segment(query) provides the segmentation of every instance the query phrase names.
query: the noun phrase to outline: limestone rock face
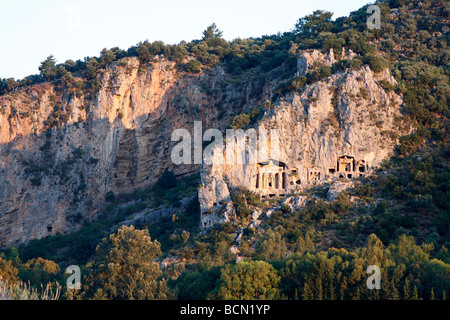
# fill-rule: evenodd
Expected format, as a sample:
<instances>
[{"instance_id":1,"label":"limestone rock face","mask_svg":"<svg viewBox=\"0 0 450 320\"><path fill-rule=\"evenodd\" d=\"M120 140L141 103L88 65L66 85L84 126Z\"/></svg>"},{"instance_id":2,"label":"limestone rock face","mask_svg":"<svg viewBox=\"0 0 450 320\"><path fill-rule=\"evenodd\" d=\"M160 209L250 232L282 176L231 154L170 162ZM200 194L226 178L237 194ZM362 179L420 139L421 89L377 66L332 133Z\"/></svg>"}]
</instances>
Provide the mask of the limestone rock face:
<instances>
[{"instance_id":1,"label":"limestone rock face","mask_svg":"<svg viewBox=\"0 0 450 320\"><path fill-rule=\"evenodd\" d=\"M100 212L107 192L126 193L153 184L167 168L179 177L199 170L199 165L191 164L174 165L171 159L171 151L176 142L171 141L172 132L182 127L193 133L194 121L202 121L203 127L223 129L229 122L231 117L269 99L272 91L271 85L263 79L248 79L244 77L232 82L220 67L197 74L183 73L175 68L175 63L158 56L151 63L142 65L137 58L125 58L111 64L100 74L100 89L91 95L68 88L58 89L51 83L38 84L9 93L0 97L0 247L12 246L57 233L66 233L79 228L83 219L92 219ZM228 189L218 181L213 184L214 192L221 199L205 198L210 202L227 200Z\"/></svg>"},{"instance_id":2,"label":"limestone rock face","mask_svg":"<svg viewBox=\"0 0 450 320\"><path fill-rule=\"evenodd\" d=\"M200 204L202 215L202 225L205 229L215 221L214 214L220 215L223 210L217 204L218 199L228 200L228 189L242 185L264 197L278 196L300 191L309 186L340 179L345 181L366 176L385 159L393 155L393 150L399 136L407 133L408 129L401 129L398 123L400 116L401 97L393 92L387 93L377 82L383 79L394 85L395 81L387 69L376 76L367 65L360 69L341 72L307 86L283 99L271 110L266 112L256 128L256 131L276 129L278 133L279 149L276 161L269 163L276 168L273 174L264 171L268 165L260 159L258 163L230 164L203 164L201 171L202 184L199 190ZM314 52L298 59L306 61L304 65L309 65L309 57L332 63L333 56ZM215 152L225 154L229 152L239 154L243 152L243 147L225 145L221 150L220 146ZM303 67L298 71L306 72ZM259 139L259 146L264 143Z\"/></svg>"},{"instance_id":3,"label":"limestone rock face","mask_svg":"<svg viewBox=\"0 0 450 320\"><path fill-rule=\"evenodd\" d=\"M367 66L355 71L345 71L307 86L300 91L285 97L266 112L255 128L257 132L274 130L278 133L279 149L276 157L268 156L253 163L224 163L175 165L171 159L172 148L179 142L170 140L173 130L183 128L193 133L194 121L201 121L204 129L213 128L224 130L234 116L271 100L273 89L284 79L275 72L266 75L256 71L237 76L229 75L218 67L195 74L180 72L174 63L158 56L152 62L144 65L136 58L125 58L111 64L101 71L99 90L90 93L49 83L42 83L11 92L0 97L0 247L14 246L58 233L67 233L78 229L84 220L90 220L100 213L108 192L127 193L153 184L165 170L172 170L178 177L200 171L201 183L198 192L204 228L229 220L235 215L230 195L233 187L244 186L266 197L279 196L303 190L306 186L336 179L348 179L367 174L383 160L391 155L399 132L397 121L401 97L392 92L386 93L378 83L382 78L391 83L396 82L387 70L375 76ZM306 74L315 63L331 65L337 60L333 52L303 52L298 59L298 68L291 73ZM214 148L213 157L220 158L227 152L236 159L246 151L244 146ZM257 141L261 151L269 155L275 139L271 136ZM356 54L343 50L340 58L352 59Z\"/></svg>"},{"instance_id":4,"label":"limestone rock face","mask_svg":"<svg viewBox=\"0 0 450 320\"><path fill-rule=\"evenodd\" d=\"M320 64L325 65L331 67L334 63L338 61L335 56L334 50L330 49L326 54L318 50L306 50L299 54L297 61L297 75L304 75L308 73L315 64ZM343 47L340 55L340 59L351 60L358 55L350 49Z\"/></svg>"},{"instance_id":5,"label":"limestone rock face","mask_svg":"<svg viewBox=\"0 0 450 320\"><path fill-rule=\"evenodd\" d=\"M299 56L297 62L297 67L298 75L303 75L307 73L311 68L314 64L319 63L331 67L336 61L333 49L329 49L331 50L326 54L324 54L318 50L306 51L302 52Z\"/></svg>"},{"instance_id":6,"label":"limestone rock face","mask_svg":"<svg viewBox=\"0 0 450 320\"><path fill-rule=\"evenodd\" d=\"M290 196L291 197L287 197L282 203L282 205L288 205L291 210L304 206L307 200L307 197L305 196L300 196L296 197Z\"/></svg>"}]
</instances>

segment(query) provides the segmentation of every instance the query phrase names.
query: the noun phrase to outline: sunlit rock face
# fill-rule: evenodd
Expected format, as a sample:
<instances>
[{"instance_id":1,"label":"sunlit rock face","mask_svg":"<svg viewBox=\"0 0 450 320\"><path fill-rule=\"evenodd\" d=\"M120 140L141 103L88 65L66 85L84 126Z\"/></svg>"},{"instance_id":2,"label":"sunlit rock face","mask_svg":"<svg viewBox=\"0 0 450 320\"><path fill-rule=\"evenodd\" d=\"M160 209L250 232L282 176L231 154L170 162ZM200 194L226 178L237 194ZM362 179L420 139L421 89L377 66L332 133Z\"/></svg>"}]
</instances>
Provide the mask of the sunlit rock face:
<instances>
[{"instance_id":1,"label":"sunlit rock face","mask_svg":"<svg viewBox=\"0 0 450 320\"><path fill-rule=\"evenodd\" d=\"M46 82L14 91L0 97L0 247L8 247L58 233L68 233L80 227L83 221L92 219L101 212L107 192L124 193L150 186L168 169L179 177L200 171L201 183L198 190L203 228L229 220L234 214L231 196L233 187L243 185L265 197L281 196L302 190L306 186L336 179L351 179L369 174L384 159L390 156L400 130L398 122L401 97L392 92L386 93L379 84L380 79L396 83L387 70L375 76L368 67L341 72L307 86L276 101L255 126L256 132L276 130L279 149L273 157L270 148L276 141L270 135L257 141L264 156L251 163L175 164L170 157L176 142L170 138L175 129L184 128L193 134L195 121L201 121L203 129L216 128L223 132L234 116L263 105L272 99L273 90L283 79L275 73L265 74L259 71L235 77L226 73L219 67L193 74L180 71L174 63L160 56L144 66L137 58L125 58L111 64L101 73L99 90L91 94ZM299 54L297 68L292 71L292 76L305 74L318 63L330 66L338 59L333 52L307 51ZM237 156L244 151L225 146L214 150L216 158L228 152ZM344 49L339 58L352 59L356 54Z\"/></svg>"},{"instance_id":2,"label":"sunlit rock face","mask_svg":"<svg viewBox=\"0 0 450 320\"><path fill-rule=\"evenodd\" d=\"M394 146L398 143L397 138L410 129L399 126L402 98L394 92L387 93L379 84L380 79L395 85L395 80L387 70L376 75L365 65L362 69L343 71L305 87L299 91L284 98L271 110L266 112L262 120L258 123L256 131L274 129L278 130L279 148L276 159L265 158L255 163L203 165L201 171L202 183L199 190L199 196L202 215L201 228L208 228L218 222L227 220L232 212L222 204L228 202L230 192L234 187L242 185L266 198L282 196L301 191L306 187L326 182L341 181L349 181L367 176L384 160L393 155ZM330 65L335 61L332 52L325 54L314 52L300 54L298 68L298 74L306 73L309 67L318 62ZM243 154L242 146L236 145L231 147L236 154ZM226 145L215 153L226 154L231 146ZM354 57L353 52L342 53ZM270 154L270 150L266 150L265 154ZM333 193L330 198L336 197Z\"/></svg>"},{"instance_id":3,"label":"sunlit rock face","mask_svg":"<svg viewBox=\"0 0 450 320\"><path fill-rule=\"evenodd\" d=\"M204 129L211 128L224 129L232 117L270 99L273 85L262 78L247 79L245 76L233 81L220 67L194 74L185 73L177 69L175 63L160 56L150 63L142 65L137 58L125 58L108 66L100 75L100 89L91 96L69 88L58 88L52 83L38 84L12 92L0 97L0 247L7 247L58 233L66 233L78 229L83 219L92 219L100 212L107 192L111 191L116 194L132 192L136 189L151 186L165 170L172 170L178 177L200 171L197 164L174 165L171 159L171 152L175 143L170 138L175 129L184 128L192 132L194 121L201 121Z\"/></svg>"}]
</instances>

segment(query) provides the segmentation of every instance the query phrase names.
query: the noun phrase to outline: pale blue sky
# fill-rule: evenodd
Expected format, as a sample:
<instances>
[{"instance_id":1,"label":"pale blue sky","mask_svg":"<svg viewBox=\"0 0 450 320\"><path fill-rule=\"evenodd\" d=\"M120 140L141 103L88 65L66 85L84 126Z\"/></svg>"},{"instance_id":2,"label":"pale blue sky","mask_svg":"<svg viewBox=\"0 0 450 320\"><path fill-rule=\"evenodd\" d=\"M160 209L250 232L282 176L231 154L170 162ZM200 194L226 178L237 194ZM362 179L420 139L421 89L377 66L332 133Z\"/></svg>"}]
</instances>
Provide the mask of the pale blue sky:
<instances>
[{"instance_id":1,"label":"pale blue sky","mask_svg":"<svg viewBox=\"0 0 450 320\"><path fill-rule=\"evenodd\" d=\"M275 1L261 0L196 0L148 1L128 0L123 1L113 0L106 1L90 0L0 0L0 78L14 77L20 79L27 75L39 73L38 65L52 53L60 64L68 59L82 59L87 56L97 56L103 48L119 47L125 49L147 39L150 41L161 40L168 44L178 43L182 40L188 41L201 38L203 30L214 21L223 33L224 38L228 40L274 34L291 30L298 18L302 17L318 9L334 12L333 19L344 16L368 3L375 2L368 0L279 0Z\"/></svg>"}]
</instances>

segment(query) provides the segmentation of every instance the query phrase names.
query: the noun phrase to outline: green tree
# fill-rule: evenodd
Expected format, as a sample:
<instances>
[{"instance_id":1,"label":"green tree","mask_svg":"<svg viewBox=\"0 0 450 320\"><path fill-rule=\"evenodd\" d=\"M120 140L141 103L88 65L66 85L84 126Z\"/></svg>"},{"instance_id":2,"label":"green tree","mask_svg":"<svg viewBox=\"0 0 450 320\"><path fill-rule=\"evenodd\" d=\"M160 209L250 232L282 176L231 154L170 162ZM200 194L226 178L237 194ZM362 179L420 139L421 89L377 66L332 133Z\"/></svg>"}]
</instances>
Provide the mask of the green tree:
<instances>
[{"instance_id":1,"label":"green tree","mask_svg":"<svg viewBox=\"0 0 450 320\"><path fill-rule=\"evenodd\" d=\"M427 244L429 245L424 244L421 246L417 246L415 240L413 236L407 236L403 233L396 241L396 242L389 245L388 249L393 259L398 263L402 263L407 265L413 263L425 262L429 260L429 252L433 250L433 244Z\"/></svg>"},{"instance_id":2,"label":"green tree","mask_svg":"<svg viewBox=\"0 0 450 320\"><path fill-rule=\"evenodd\" d=\"M215 267L211 268L207 268L198 270L186 271L181 274L177 280L176 285L177 298L181 300L206 300L211 291L215 288L215 285L220 276L220 267Z\"/></svg>"},{"instance_id":3,"label":"green tree","mask_svg":"<svg viewBox=\"0 0 450 320\"><path fill-rule=\"evenodd\" d=\"M329 66L325 65L319 63L319 64L314 65L313 69L307 74L307 81L308 83L312 83L328 77L331 76L331 69Z\"/></svg>"},{"instance_id":4,"label":"green tree","mask_svg":"<svg viewBox=\"0 0 450 320\"><path fill-rule=\"evenodd\" d=\"M88 80L92 80L96 78L97 77L98 63L97 59L93 58L90 58L86 63L86 76Z\"/></svg>"},{"instance_id":5,"label":"green tree","mask_svg":"<svg viewBox=\"0 0 450 320\"><path fill-rule=\"evenodd\" d=\"M367 55L366 57L365 55L363 62L368 64L373 71L373 72L378 73L382 71L386 68L388 67L388 62L383 58L378 56L372 55Z\"/></svg>"},{"instance_id":6,"label":"green tree","mask_svg":"<svg viewBox=\"0 0 450 320\"><path fill-rule=\"evenodd\" d=\"M329 49L333 49L334 53L340 54L342 50L342 48L345 44L345 39L341 37L339 37L334 34L330 32L321 32L319 36L319 40L321 43L323 49L328 51Z\"/></svg>"},{"instance_id":7,"label":"green tree","mask_svg":"<svg viewBox=\"0 0 450 320\"><path fill-rule=\"evenodd\" d=\"M303 287L302 294L302 299L305 300L312 300L313 298L313 294L309 284L307 283L309 282L305 282Z\"/></svg>"},{"instance_id":8,"label":"green tree","mask_svg":"<svg viewBox=\"0 0 450 320\"><path fill-rule=\"evenodd\" d=\"M304 238L301 236L299 236L295 244L294 251L295 249L295 253L303 254L303 253L307 252L314 251L315 248L314 243L311 238L309 234L306 234L305 238Z\"/></svg>"},{"instance_id":9,"label":"green tree","mask_svg":"<svg viewBox=\"0 0 450 320\"><path fill-rule=\"evenodd\" d=\"M42 283L46 283L50 282L55 279L58 274L60 270L59 266L54 261L48 260L38 257L39 258L34 258L26 262L23 267L19 271L19 278L24 282L30 281L31 285L38 286Z\"/></svg>"},{"instance_id":10,"label":"green tree","mask_svg":"<svg viewBox=\"0 0 450 320\"><path fill-rule=\"evenodd\" d=\"M215 23L214 23L209 26L208 26L206 30L203 31L203 40L208 42L209 41L214 41L222 38L222 36L223 32L218 29Z\"/></svg>"},{"instance_id":11,"label":"green tree","mask_svg":"<svg viewBox=\"0 0 450 320\"><path fill-rule=\"evenodd\" d=\"M249 216L252 212L253 211L249 208L248 203L244 194L243 194L237 190L233 192L232 191L231 201L232 199L233 203L236 213L239 218L244 218Z\"/></svg>"},{"instance_id":12,"label":"green tree","mask_svg":"<svg viewBox=\"0 0 450 320\"><path fill-rule=\"evenodd\" d=\"M50 80L54 78L58 75L58 70L56 66L56 60L53 55L49 55L41 64L39 70L44 77L48 80Z\"/></svg>"},{"instance_id":13,"label":"green tree","mask_svg":"<svg viewBox=\"0 0 450 320\"><path fill-rule=\"evenodd\" d=\"M127 300L143 300L166 299L170 297L170 293L166 284L166 280L162 278L162 272L158 263L154 261L161 253L160 245L158 241L152 241L147 230L137 230L132 226L122 226L117 232L104 239L98 246L92 262L87 265L87 275L83 282L85 283L82 288L81 298L100 299Z\"/></svg>"},{"instance_id":14,"label":"green tree","mask_svg":"<svg viewBox=\"0 0 450 320\"><path fill-rule=\"evenodd\" d=\"M311 14L299 19L295 25L294 29L294 33L301 33L309 35L317 34L323 31L330 31L332 27L331 18L334 14L331 12L320 10L316 10Z\"/></svg>"},{"instance_id":15,"label":"green tree","mask_svg":"<svg viewBox=\"0 0 450 320\"><path fill-rule=\"evenodd\" d=\"M70 71L67 71L65 67L63 66L59 66L58 71L58 75L60 75L62 80L62 83L66 86L70 88L75 81L75 79Z\"/></svg>"},{"instance_id":16,"label":"green tree","mask_svg":"<svg viewBox=\"0 0 450 320\"><path fill-rule=\"evenodd\" d=\"M230 125L231 128L236 129L240 129L246 126L247 125L251 122L250 116L248 114L244 113L236 116L232 119L232 121Z\"/></svg>"},{"instance_id":17,"label":"green tree","mask_svg":"<svg viewBox=\"0 0 450 320\"><path fill-rule=\"evenodd\" d=\"M113 62L116 58L116 56L112 50L108 50L105 48L101 50L100 57L100 62L99 66L103 68L107 66L109 63Z\"/></svg>"},{"instance_id":18,"label":"green tree","mask_svg":"<svg viewBox=\"0 0 450 320\"><path fill-rule=\"evenodd\" d=\"M202 66L202 64L200 61L196 60L191 60L185 64L184 69L188 72L196 73L200 71Z\"/></svg>"},{"instance_id":19,"label":"green tree","mask_svg":"<svg viewBox=\"0 0 450 320\"><path fill-rule=\"evenodd\" d=\"M77 63L74 61L70 59L68 61L67 59L63 65L65 68L66 69L71 72L77 71Z\"/></svg>"},{"instance_id":20,"label":"green tree","mask_svg":"<svg viewBox=\"0 0 450 320\"><path fill-rule=\"evenodd\" d=\"M338 195L332 206L332 207L334 211L338 216L342 216L348 214L351 207L350 198L348 194L344 192L342 192L338 194Z\"/></svg>"},{"instance_id":21,"label":"green tree","mask_svg":"<svg viewBox=\"0 0 450 320\"><path fill-rule=\"evenodd\" d=\"M226 300L271 300L279 298L279 291L278 286L280 278L273 266L263 261L242 261L236 264L230 264L224 267L221 271L221 275L217 286L212 295L214 298Z\"/></svg>"},{"instance_id":22,"label":"green tree","mask_svg":"<svg viewBox=\"0 0 450 320\"><path fill-rule=\"evenodd\" d=\"M6 260L1 257L0 258L0 280L12 282L14 283L17 279L18 269L14 266L12 261L10 260Z\"/></svg>"},{"instance_id":23,"label":"green tree","mask_svg":"<svg viewBox=\"0 0 450 320\"><path fill-rule=\"evenodd\" d=\"M143 64L149 62L152 57L152 56L149 50L150 44L147 39L146 41L142 42L139 43L136 49L136 52L139 58L139 59Z\"/></svg>"},{"instance_id":24,"label":"green tree","mask_svg":"<svg viewBox=\"0 0 450 320\"><path fill-rule=\"evenodd\" d=\"M0 94L2 94L13 90L19 87L20 86L20 82L17 81L13 78L9 78L7 79L1 79L0 82Z\"/></svg>"},{"instance_id":25,"label":"green tree","mask_svg":"<svg viewBox=\"0 0 450 320\"><path fill-rule=\"evenodd\" d=\"M264 236L261 241L257 243L256 248L256 254L263 260L269 261L281 259L286 257L287 248L284 238L283 240L282 228L278 226L275 230L269 229Z\"/></svg>"}]
</instances>

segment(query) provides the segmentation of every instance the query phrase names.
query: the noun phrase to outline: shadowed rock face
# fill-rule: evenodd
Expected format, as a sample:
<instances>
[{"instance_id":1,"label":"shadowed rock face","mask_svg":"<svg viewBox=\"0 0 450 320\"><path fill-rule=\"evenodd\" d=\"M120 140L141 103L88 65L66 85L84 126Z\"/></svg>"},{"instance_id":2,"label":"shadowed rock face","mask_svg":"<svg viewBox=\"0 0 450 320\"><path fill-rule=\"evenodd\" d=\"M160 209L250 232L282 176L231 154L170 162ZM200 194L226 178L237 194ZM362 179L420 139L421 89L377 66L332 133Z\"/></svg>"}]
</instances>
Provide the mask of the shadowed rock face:
<instances>
[{"instance_id":1,"label":"shadowed rock face","mask_svg":"<svg viewBox=\"0 0 450 320\"><path fill-rule=\"evenodd\" d=\"M298 192L311 185L334 181L338 179L350 180L368 174L384 160L392 155L399 136L407 133L410 129L408 125L401 127L400 114L399 109L402 103L401 97L393 92L387 93L378 83L383 79L392 84L396 82L387 70L375 76L367 66L358 70L341 72L305 87L300 92L289 95L271 110L266 112L257 129L277 129L279 134L279 161L286 164L290 171L286 173L285 186L280 189L281 183L267 186L267 179L261 179L261 163L241 164L223 164L203 165L201 172L201 185L199 191L199 197L202 216L201 224L204 229L216 223L225 221L234 213L230 209L216 204L230 201L230 190L234 187L241 185L264 196L268 196ZM228 153L227 146L215 150L215 156ZM242 147L234 146L230 152L237 154L244 152ZM276 172L270 179L282 181ZM313 64L312 55L307 55L309 65ZM305 63L299 65L299 72L303 72ZM327 58L318 53L314 55L323 60ZM262 190L259 181L266 181ZM285 170L280 168L280 175Z\"/></svg>"},{"instance_id":2,"label":"shadowed rock face","mask_svg":"<svg viewBox=\"0 0 450 320\"><path fill-rule=\"evenodd\" d=\"M150 65L143 65L135 58L126 58L112 64L101 74L99 91L90 99L67 88L59 90L51 83L35 85L0 97L0 248L15 245L53 234L70 232L80 227L79 216L90 219L100 212L107 192L124 193L153 184L167 168L179 176L198 171L199 165L173 165L170 155L172 148L178 142L171 142L172 131L183 127L193 132L194 121L202 121L204 130L211 128L224 129L232 117L271 98L272 84L261 76L250 78L241 77L233 80L219 68L193 75L178 72L173 63L158 56Z\"/></svg>"}]
</instances>

